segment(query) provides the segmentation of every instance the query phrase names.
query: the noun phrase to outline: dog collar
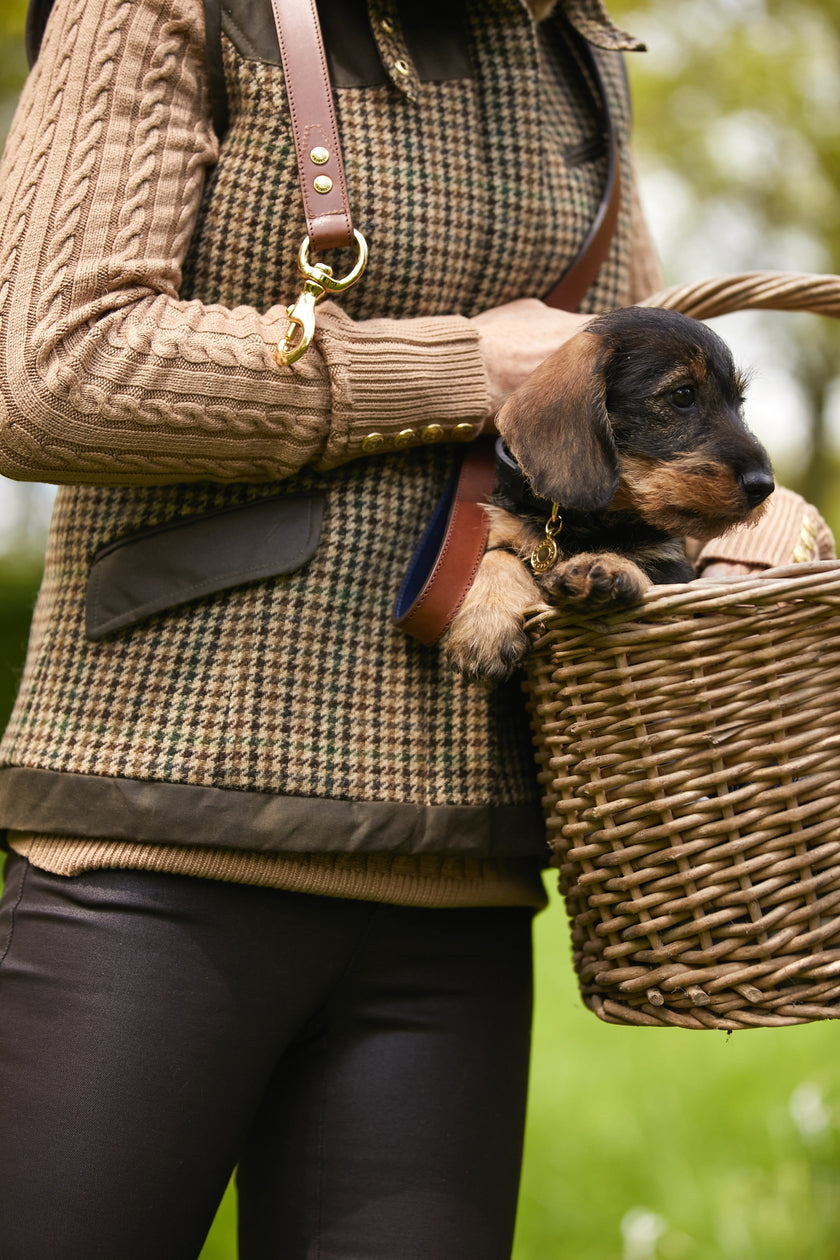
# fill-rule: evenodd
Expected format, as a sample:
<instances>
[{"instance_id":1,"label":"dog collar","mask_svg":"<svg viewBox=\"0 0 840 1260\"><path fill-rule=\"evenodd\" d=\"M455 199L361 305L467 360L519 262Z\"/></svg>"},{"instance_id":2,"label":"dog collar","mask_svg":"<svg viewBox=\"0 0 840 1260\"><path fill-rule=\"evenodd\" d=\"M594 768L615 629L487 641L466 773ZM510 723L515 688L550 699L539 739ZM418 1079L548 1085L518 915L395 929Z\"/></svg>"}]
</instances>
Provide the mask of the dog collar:
<instances>
[{"instance_id":1,"label":"dog collar","mask_svg":"<svg viewBox=\"0 0 840 1260\"><path fill-rule=\"evenodd\" d=\"M536 495L531 488L520 466L507 447L503 438L498 437L495 448L497 484L513 504L518 512L543 516L550 514L552 509L551 501Z\"/></svg>"},{"instance_id":2,"label":"dog collar","mask_svg":"<svg viewBox=\"0 0 840 1260\"><path fill-rule=\"evenodd\" d=\"M517 462L505 444L503 438L499 437L496 443L496 468L497 484L519 512L546 517L545 535L534 547L530 557L532 571L539 573L547 572L555 563L558 555L558 546L555 540L563 526L559 504L535 495Z\"/></svg>"}]
</instances>

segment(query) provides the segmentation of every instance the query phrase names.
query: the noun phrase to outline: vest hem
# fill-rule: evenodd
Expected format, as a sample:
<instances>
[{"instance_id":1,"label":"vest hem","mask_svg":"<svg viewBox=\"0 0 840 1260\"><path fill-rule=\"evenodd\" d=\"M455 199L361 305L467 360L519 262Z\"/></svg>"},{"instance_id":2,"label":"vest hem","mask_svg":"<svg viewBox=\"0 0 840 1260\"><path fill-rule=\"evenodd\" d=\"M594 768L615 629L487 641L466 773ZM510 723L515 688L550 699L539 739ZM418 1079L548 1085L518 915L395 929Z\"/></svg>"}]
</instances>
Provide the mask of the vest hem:
<instances>
[{"instance_id":1,"label":"vest hem","mask_svg":"<svg viewBox=\"0 0 840 1260\"><path fill-rule=\"evenodd\" d=\"M545 856L547 852L542 808L536 803L505 805L424 805L399 801L368 801L279 795L186 784L105 777L24 767L7 767L0 770L0 828L19 831L249 850L255 852L433 854L447 853L493 857Z\"/></svg>"}]
</instances>

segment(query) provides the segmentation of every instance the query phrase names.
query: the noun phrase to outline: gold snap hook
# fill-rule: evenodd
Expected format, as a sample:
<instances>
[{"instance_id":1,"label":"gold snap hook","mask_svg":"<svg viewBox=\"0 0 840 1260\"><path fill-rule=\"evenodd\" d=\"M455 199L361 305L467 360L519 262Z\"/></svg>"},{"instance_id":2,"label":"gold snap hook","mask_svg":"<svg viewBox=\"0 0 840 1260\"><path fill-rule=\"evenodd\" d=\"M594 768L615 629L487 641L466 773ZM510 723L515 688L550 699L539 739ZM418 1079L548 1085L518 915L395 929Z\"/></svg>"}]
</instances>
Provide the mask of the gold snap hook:
<instances>
[{"instance_id":1,"label":"gold snap hook","mask_svg":"<svg viewBox=\"0 0 840 1260\"><path fill-rule=\"evenodd\" d=\"M298 257L298 269L304 277L303 289L296 303L287 308L288 324L284 337L274 349L274 358L279 366L288 366L299 359L311 343L315 332L315 305L327 292L340 293L351 287L362 275L367 264L368 254L367 244L360 232L353 230L357 253L355 264L344 277L334 277L332 267L311 261L309 256L310 238L306 236L301 245Z\"/></svg>"}]
</instances>

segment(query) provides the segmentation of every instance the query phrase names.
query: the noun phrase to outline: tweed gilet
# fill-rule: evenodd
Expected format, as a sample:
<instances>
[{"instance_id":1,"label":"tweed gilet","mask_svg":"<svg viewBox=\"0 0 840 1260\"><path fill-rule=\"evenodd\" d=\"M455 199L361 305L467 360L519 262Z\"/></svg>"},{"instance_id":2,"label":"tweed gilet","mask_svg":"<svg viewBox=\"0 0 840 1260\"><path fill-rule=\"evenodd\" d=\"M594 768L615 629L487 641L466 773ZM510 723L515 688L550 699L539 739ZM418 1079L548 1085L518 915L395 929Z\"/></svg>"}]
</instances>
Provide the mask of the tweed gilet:
<instances>
[{"instance_id":1,"label":"tweed gilet","mask_svg":"<svg viewBox=\"0 0 840 1260\"><path fill-rule=\"evenodd\" d=\"M414 546L457 459L456 448L435 445L356 461L326 474L304 471L280 483L65 487L59 491L21 691L0 754L16 793L33 807L18 828L194 844L195 817L214 815L202 840L242 849L434 852L522 855L542 851L543 839L528 728L518 684L489 691L451 675L436 650L421 647L392 628L390 609ZM547 291L574 257L600 201L606 162L594 128L591 87L561 11L542 25L540 36L517 0L468 1L464 8L472 75L440 83L414 76L382 86L338 88L336 102L354 217L371 245L367 274L341 305L354 320L474 313L507 301ZM226 40L224 58L232 122L206 190L180 293L212 304L265 306L294 296L298 285L293 262L304 231L282 73L277 66L251 59ZM157 615L94 643L84 637L85 590L91 559L100 548L128 534L274 495L323 492L324 528L315 557L296 572L228 590ZM610 256L585 304L592 311L617 306L626 288L630 229L629 117L623 68L617 52L596 50L621 144L627 190ZM330 802L322 826L301 837L307 803ZM385 60L405 52L396 33ZM394 407L410 406L394 380ZM373 21L384 7L371 0Z\"/></svg>"}]
</instances>

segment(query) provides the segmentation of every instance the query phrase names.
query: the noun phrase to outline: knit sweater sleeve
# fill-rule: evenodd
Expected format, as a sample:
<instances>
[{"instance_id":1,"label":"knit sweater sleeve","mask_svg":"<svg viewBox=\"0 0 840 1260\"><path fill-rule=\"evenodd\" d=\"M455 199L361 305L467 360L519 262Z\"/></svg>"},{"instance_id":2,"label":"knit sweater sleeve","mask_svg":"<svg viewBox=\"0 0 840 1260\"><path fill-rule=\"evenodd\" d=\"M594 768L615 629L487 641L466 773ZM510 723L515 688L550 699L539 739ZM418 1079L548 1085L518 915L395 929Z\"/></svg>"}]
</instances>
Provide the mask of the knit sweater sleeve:
<instances>
[{"instance_id":1,"label":"knit sweater sleeve","mask_svg":"<svg viewBox=\"0 0 840 1260\"><path fill-rule=\"evenodd\" d=\"M490 405L475 327L462 317L354 322L327 301L320 308L316 343L292 368L278 368L272 350L286 328L285 309L230 308L179 299L181 269L199 209L206 171L218 156L206 88L203 6L200 0L56 0L37 62L25 85L0 168L0 473L16 479L89 484L159 484L188 480L260 480L288 476L308 463L324 469L361 453L363 436L375 429L386 437L406 425L407 416L393 413L393 380L400 379L415 427L432 421L479 426Z\"/></svg>"}]
</instances>

